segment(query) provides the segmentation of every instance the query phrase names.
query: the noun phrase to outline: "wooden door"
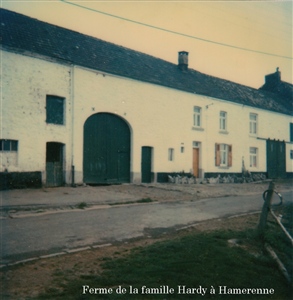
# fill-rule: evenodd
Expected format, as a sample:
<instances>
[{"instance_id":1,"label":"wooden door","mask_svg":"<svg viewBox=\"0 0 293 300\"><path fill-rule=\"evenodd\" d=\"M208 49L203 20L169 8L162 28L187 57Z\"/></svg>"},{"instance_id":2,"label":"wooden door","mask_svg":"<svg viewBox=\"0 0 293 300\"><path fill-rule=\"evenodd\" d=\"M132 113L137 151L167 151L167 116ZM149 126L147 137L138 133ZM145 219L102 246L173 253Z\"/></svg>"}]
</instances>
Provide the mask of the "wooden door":
<instances>
[{"instance_id":1,"label":"wooden door","mask_svg":"<svg viewBox=\"0 0 293 300\"><path fill-rule=\"evenodd\" d=\"M144 146L143 148L142 146L141 161L141 169L142 183L150 183L152 179L152 174L151 170L152 166L152 147L150 147Z\"/></svg>"},{"instance_id":2,"label":"wooden door","mask_svg":"<svg viewBox=\"0 0 293 300\"><path fill-rule=\"evenodd\" d=\"M271 140L267 140L267 172L268 178L272 179L275 178L286 178L286 146L284 141Z\"/></svg>"},{"instance_id":3,"label":"wooden door","mask_svg":"<svg viewBox=\"0 0 293 300\"><path fill-rule=\"evenodd\" d=\"M106 113L100 113L90 116L86 121L84 127L84 142L83 165L83 170L84 182L90 184L117 183L123 183L130 182L130 130L126 122L121 118L115 115Z\"/></svg>"},{"instance_id":4,"label":"wooden door","mask_svg":"<svg viewBox=\"0 0 293 300\"><path fill-rule=\"evenodd\" d=\"M63 149L64 145L60 143L54 142L48 142L46 145L46 186L50 187L54 187L61 186L64 184L63 160Z\"/></svg>"},{"instance_id":5,"label":"wooden door","mask_svg":"<svg viewBox=\"0 0 293 300\"><path fill-rule=\"evenodd\" d=\"M197 179L199 176L199 148L193 148L193 174Z\"/></svg>"}]
</instances>

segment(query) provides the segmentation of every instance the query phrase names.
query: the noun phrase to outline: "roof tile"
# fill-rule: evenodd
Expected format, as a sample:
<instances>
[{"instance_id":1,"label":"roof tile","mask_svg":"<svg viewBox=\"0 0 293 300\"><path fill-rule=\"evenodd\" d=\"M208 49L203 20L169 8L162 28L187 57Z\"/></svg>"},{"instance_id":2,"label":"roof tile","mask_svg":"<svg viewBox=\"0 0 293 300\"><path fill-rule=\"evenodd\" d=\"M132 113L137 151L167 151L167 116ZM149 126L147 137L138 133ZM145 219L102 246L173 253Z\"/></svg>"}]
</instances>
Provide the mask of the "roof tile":
<instances>
[{"instance_id":1,"label":"roof tile","mask_svg":"<svg viewBox=\"0 0 293 300\"><path fill-rule=\"evenodd\" d=\"M255 89L226 80L206 75L195 70L189 69L186 71L181 71L176 65L155 57L145 54L67 29L50 24L13 12L4 9L0 9L1 25L1 44L4 49L23 53L27 52L67 62L73 64L113 74L160 85L184 91L221 99L249 106L255 107L292 115L292 84L280 82L285 85L288 92L278 93L273 93L265 88Z\"/></svg>"}]
</instances>

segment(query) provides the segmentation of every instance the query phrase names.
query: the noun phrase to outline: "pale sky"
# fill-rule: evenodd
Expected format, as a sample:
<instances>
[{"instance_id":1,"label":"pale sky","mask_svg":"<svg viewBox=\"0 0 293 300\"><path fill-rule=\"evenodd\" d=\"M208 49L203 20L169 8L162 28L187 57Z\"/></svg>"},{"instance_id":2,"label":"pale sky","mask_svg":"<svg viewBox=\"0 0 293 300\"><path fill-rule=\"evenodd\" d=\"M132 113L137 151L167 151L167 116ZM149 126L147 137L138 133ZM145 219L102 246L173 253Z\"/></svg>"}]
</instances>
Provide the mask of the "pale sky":
<instances>
[{"instance_id":1,"label":"pale sky","mask_svg":"<svg viewBox=\"0 0 293 300\"><path fill-rule=\"evenodd\" d=\"M279 67L283 81L293 83L292 74L292 1L147 1L138 0L134 1L86 1L26 0L1 0L1 7L50 23L76 31L166 60L173 63L178 64L178 51L189 51L189 67L203 73L225 79L256 88L263 85L265 75L272 73ZM277 55L273 56L256 52L263 52ZM237 48L245 48L253 51L245 51Z\"/></svg>"}]
</instances>

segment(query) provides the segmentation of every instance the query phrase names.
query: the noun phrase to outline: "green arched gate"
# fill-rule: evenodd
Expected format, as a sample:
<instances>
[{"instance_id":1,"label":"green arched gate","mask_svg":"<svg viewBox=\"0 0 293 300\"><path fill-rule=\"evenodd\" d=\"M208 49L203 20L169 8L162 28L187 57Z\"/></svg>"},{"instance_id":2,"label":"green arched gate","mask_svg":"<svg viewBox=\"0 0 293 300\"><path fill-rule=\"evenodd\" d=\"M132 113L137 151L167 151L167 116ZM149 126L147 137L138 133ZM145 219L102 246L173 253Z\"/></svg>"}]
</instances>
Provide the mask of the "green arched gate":
<instances>
[{"instance_id":1,"label":"green arched gate","mask_svg":"<svg viewBox=\"0 0 293 300\"><path fill-rule=\"evenodd\" d=\"M84 182L90 184L123 183L130 182L130 130L128 124L121 118L115 115L107 113L99 113L91 116L87 119L84 125L83 172Z\"/></svg>"}]
</instances>

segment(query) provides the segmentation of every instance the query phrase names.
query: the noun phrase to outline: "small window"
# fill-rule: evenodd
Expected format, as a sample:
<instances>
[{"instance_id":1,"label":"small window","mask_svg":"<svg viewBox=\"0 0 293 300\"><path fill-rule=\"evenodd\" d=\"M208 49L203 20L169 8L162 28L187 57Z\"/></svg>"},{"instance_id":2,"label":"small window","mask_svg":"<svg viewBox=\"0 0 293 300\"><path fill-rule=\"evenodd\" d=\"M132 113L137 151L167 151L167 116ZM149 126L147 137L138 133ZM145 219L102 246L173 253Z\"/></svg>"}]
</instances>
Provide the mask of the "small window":
<instances>
[{"instance_id":1,"label":"small window","mask_svg":"<svg viewBox=\"0 0 293 300\"><path fill-rule=\"evenodd\" d=\"M174 159L174 149L173 148L169 148L168 151L168 159L169 161L173 161Z\"/></svg>"},{"instance_id":2,"label":"small window","mask_svg":"<svg viewBox=\"0 0 293 300\"><path fill-rule=\"evenodd\" d=\"M293 123L290 123L290 142L293 142Z\"/></svg>"},{"instance_id":3,"label":"small window","mask_svg":"<svg viewBox=\"0 0 293 300\"><path fill-rule=\"evenodd\" d=\"M64 123L64 98L59 97L55 96L51 96L47 95L46 100L46 121L47 123L63 125Z\"/></svg>"},{"instance_id":4,"label":"small window","mask_svg":"<svg viewBox=\"0 0 293 300\"><path fill-rule=\"evenodd\" d=\"M252 167L256 168L258 165L258 149L254 147L250 147L250 167Z\"/></svg>"},{"instance_id":5,"label":"small window","mask_svg":"<svg viewBox=\"0 0 293 300\"><path fill-rule=\"evenodd\" d=\"M250 134L257 134L258 126L258 115L254 113L250 113Z\"/></svg>"},{"instance_id":6,"label":"small window","mask_svg":"<svg viewBox=\"0 0 293 300\"><path fill-rule=\"evenodd\" d=\"M225 167L231 167L232 165L232 145L222 144L215 144L215 164L216 166Z\"/></svg>"},{"instance_id":7,"label":"small window","mask_svg":"<svg viewBox=\"0 0 293 300\"><path fill-rule=\"evenodd\" d=\"M226 132L227 128L227 113L223 111L221 111L220 114L220 130L225 130Z\"/></svg>"},{"instance_id":8,"label":"small window","mask_svg":"<svg viewBox=\"0 0 293 300\"><path fill-rule=\"evenodd\" d=\"M14 140L9 140L1 139L0 142L0 151L18 151L18 141Z\"/></svg>"},{"instance_id":9,"label":"small window","mask_svg":"<svg viewBox=\"0 0 293 300\"><path fill-rule=\"evenodd\" d=\"M293 159L293 150L290 150L290 159Z\"/></svg>"},{"instance_id":10,"label":"small window","mask_svg":"<svg viewBox=\"0 0 293 300\"><path fill-rule=\"evenodd\" d=\"M193 126L198 127L202 126L201 125L201 108L196 106L194 106L193 122Z\"/></svg>"}]
</instances>

